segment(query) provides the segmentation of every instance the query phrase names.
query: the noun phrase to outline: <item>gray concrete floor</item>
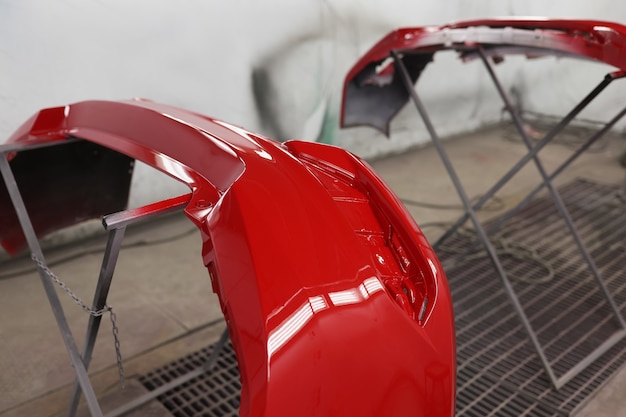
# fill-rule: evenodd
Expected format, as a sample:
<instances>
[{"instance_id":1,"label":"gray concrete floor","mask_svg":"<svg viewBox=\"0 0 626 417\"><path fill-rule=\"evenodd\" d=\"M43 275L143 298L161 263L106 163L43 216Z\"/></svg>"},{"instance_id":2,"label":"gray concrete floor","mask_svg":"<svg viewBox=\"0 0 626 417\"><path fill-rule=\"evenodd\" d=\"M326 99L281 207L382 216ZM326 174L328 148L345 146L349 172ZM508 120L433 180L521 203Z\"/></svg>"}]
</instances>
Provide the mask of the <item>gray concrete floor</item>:
<instances>
[{"instance_id":1,"label":"gray concrete floor","mask_svg":"<svg viewBox=\"0 0 626 417\"><path fill-rule=\"evenodd\" d=\"M121 399L139 395L142 389L133 378L205 346L215 340L223 328L221 311L200 256L200 237L183 215L171 215L159 221L132 228L125 239L126 248L121 253L108 301L117 315L126 375L131 388L119 390L114 346L109 319L103 320L90 371L95 390L109 409ZM65 409L74 375L38 276L33 270L30 260L23 258L0 263L0 416L56 416ZM401 198L422 202L449 205L445 208L431 209L409 204L409 209L430 239L435 239L442 231L436 224L456 219L461 212L457 195L433 147L428 146L371 162L373 166ZM508 127L498 127L447 140L446 147L470 196L479 195L525 153L523 145L507 140L513 136ZM92 249L103 248L105 234L86 241L47 251L46 256L54 271L77 295L90 305L101 261L101 254L92 253ZM616 136L603 141L600 148L586 154L559 178L558 184L578 176L606 183L623 184L626 176L618 161L619 155L626 151L626 140ZM580 416L613 416L626 414L626 371L621 370L581 412ZM538 181L536 170L530 165L497 195L499 204L481 213L484 218L493 216L521 199ZM81 345L88 315L60 290L58 292L75 337ZM572 150L562 144L552 144L540 156L549 171ZM158 404L153 403L137 415L164 415Z\"/></svg>"}]
</instances>

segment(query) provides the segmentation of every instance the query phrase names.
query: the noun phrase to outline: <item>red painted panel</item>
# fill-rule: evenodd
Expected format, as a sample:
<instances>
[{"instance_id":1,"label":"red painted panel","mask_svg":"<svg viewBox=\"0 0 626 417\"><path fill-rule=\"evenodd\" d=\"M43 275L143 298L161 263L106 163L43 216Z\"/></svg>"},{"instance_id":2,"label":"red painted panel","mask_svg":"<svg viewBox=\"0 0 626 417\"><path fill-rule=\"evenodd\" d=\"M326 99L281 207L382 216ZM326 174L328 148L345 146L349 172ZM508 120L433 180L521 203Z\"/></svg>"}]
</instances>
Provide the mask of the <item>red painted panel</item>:
<instances>
[{"instance_id":1,"label":"red painted panel","mask_svg":"<svg viewBox=\"0 0 626 417\"><path fill-rule=\"evenodd\" d=\"M488 55L502 56L512 54L522 54L532 57L545 55L574 57L593 60L610 65L621 71L626 71L626 26L605 21L534 18L495 18L461 21L439 26L429 26L397 29L385 36L360 58L350 70L345 78L341 116L341 125L345 127L360 125L369 125L388 134L389 122L409 98L398 78L394 76L395 69L390 59L392 51L397 51L402 57L414 83L435 53L445 50L457 51L461 59L466 60L476 55L471 50L481 46Z\"/></svg>"},{"instance_id":2,"label":"red painted panel","mask_svg":"<svg viewBox=\"0 0 626 417\"><path fill-rule=\"evenodd\" d=\"M94 101L43 111L19 129L10 141L14 142L60 141L72 135L144 162L187 184L192 194L185 211L202 232L202 256L220 300L238 358L242 379L241 416L453 416L455 392L455 351L451 302L445 275L430 245L402 204L367 164L344 150L326 145L294 141L281 144L228 124L176 108L145 101L110 102ZM0 231L0 238L6 243L9 227Z\"/></svg>"}]
</instances>

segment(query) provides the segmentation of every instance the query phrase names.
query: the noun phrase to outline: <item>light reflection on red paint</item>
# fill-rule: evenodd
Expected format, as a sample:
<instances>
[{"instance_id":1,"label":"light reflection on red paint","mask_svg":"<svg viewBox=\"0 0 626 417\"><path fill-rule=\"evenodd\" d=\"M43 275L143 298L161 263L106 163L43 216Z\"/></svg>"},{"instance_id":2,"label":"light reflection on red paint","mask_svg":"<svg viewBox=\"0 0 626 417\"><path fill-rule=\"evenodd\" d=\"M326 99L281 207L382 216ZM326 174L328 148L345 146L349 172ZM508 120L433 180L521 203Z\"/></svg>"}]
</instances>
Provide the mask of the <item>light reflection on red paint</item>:
<instances>
[{"instance_id":1,"label":"light reflection on red paint","mask_svg":"<svg viewBox=\"0 0 626 417\"><path fill-rule=\"evenodd\" d=\"M310 297L302 304L286 319L271 332L268 338L267 347L268 357L272 357L276 352L298 333L313 317L316 314L331 307L338 307L362 302L367 300L374 294L378 292L383 291L384 287L377 277L371 277L366 279L356 287L351 288Z\"/></svg>"}]
</instances>

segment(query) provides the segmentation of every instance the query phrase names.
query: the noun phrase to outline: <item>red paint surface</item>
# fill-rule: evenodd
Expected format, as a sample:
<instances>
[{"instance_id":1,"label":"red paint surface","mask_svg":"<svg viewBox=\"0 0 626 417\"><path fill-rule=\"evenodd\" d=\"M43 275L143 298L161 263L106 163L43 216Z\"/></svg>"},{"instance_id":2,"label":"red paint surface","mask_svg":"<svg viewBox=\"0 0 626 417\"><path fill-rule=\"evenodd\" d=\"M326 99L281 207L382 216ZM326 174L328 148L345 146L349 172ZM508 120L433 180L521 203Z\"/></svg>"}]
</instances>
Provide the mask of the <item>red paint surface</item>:
<instances>
[{"instance_id":1,"label":"red paint surface","mask_svg":"<svg viewBox=\"0 0 626 417\"><path fill-rule=\"evenodd\" d=\"M398 199L363 161L337 147L296 141L281 144L208 117L146 101L109 102L91 101L43 111L25 123L11 138L11 142L60 140L72 136L91 141L138 159L189 185L192 194L185 212L199 228L203 237L202 259L207 266L227 320L240 367L242 381L241 416L291 417L296 416L453 416L455 392L455 352L451 301L445 275L429 243Z\"/></svg>"}]
</instances>

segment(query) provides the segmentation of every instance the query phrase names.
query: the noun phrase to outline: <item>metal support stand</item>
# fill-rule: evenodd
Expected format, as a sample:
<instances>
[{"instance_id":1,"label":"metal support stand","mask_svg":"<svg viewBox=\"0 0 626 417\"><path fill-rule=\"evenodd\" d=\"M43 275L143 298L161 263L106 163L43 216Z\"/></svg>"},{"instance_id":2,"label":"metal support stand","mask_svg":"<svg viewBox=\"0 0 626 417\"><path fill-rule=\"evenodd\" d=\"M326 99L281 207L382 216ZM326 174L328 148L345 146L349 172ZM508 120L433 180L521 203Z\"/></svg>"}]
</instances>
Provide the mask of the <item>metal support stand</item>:
<instances>
[{"instance_id":1,"label":"metal support stand","mask_svg":"<svg viewBox=\"0 0 626 417\"><path fill-rule=\"evenodd\" d=\"M42 268L38 265L38 272L50 304L73 367L75 371L77 382L85 396L90 413L94 417L102 417L102 413L82 359L77 347L56 291L52 283ZM25 236L32 254L45 263L45 259L40 246L13 174L5 152L0 155L0 169L5 183Z\"/></svg>"},{"instance_id":2,"label":"metal support stand","mask_svg":"<svg viewBox=\"0 0 626 417\"><path fill-rule=\"evenodd\" d=\"M50 146L57 146L74 142L79 139L67 139L69 140L34 144L12 144L0 145L0 170L33 258L38 260L37 267L41 280L76 376L67 413L68 417L75 417L81 393L84 395L90 414L94 417L104 417L87 372L91 359L101 321L101 316L90 315L86 331L82 356L79 352L55 288L46 271L46 262L7 157L8 153ZM92 304L92 311L99 311L106 307L106 302L125 232L128 225L151 219L158 216L181 210L189 203L191 193L145 206L116 213L104 217L102 222L104 228L109 234L100 272ZM172 382L158 391L159 393L152 392L112 412L109 416L118 416L129 412L163 392L164 388L171 389L175 383L181 384L211 369L218 355L222 350L228 338L228 331L226 328L207 363L202 367Z\"/></svg>"},{"instance_id":3,"label":"metal support stand","mask_svg":"<svg viewBox=\"0 0 626 417\"><path fill-rule=\"evenodd\" d=\"M557 135L590 103L614 80L625 77L626 73L619 71L605 75L603 80L556 125L525 155L485 193L483 194L473 206L473 210L479 210L490 199L535 156ZM598 132L584 145L565 163L553 175L555 176L568 166L584 151L599 139L624 116L621 112L617 117L612 120L602 129ZM436 250L440 244L457 231L459 227L469 219L469 215L465 213L438 240L433 246ZM544 187L542 182L540 190Z\"/></svg>"},{"instance_id":4,"label":"metal support stand","mask_svg":"<svg viewBox=\"0 0 626 417\"><path fill-rule=\"evenodd\" d=\"M593 144L605 134L620 120L626 115L626 106L619 112L600 130L593 135L579 148L558 167L553 173L548 176L548 180L551 181L557 177L560 174L584 152L590 148ZM491 233L495 231L507 220L517 213L531 201L543 188L545 184L543 182L535 188L515 206L504 214L501 218L487 229L488 233Z\"/></svg>"},{"instance_id":5,"label":"metal support stand","mask_svg":"<svg viewBox=\"0 0 626 417\"><path fill-rule=\"evenodd\" d=\"M92 309L97 311L103 308L105 305L118 256L125 230L125 228L115 229L110 232L106 248L104 255L100 274L96 288L92 305ZM82 356L85 368L89 367L99 328L102 316L94 316L90 315L86 333ZM81 386L76 379L73 387L68 412L68 416L74 416L78 407L81 391Z\"/></svg>"},{"instance_id":6,"label":"metal support stand","mask_svg":"<svg viewBox=\"0 0 626 417\"><path fill-rule=\"evenodd\" d=\"M561 131L602 91L614 80L626 76L622 71L609 74L540 141L534 147L525 131L520 117L503 88L482 48L474 48L478 53L510 114L518 131L528 150L527 154L490 188L476 203L472 205L431 121L427 112L416 91L401 57L397 51L391 51L397 71L428 131L432 141L465 208L465 214L434 244L435 250L462 225L469 219L473 224L480 242L484 246L516 313L532 344L553 386L559 389L583 370L592 362L626 336L626 325L619 309L604 283L596 266L583 242L563 201L552 181L583 152L605 133L626 114L626 108L620 112L549 176L538 157L538 152ZM557 377L519 300L496 252L488 237L488 233L496 229L501 223L495 225L486 230L479 221L476 212L487 201L531 160L534 162L542 178L542 183L519 204L506 214L504 218L509 218L532 199L540 189L546 187L559 211L608 304L620 328L592 352L561 376Z\"/></svg>"},{"instance_id":7,"label":"metal support stand","mask_svg":"<svg viewBox=\"0 0 626 417\"><path fill-rule=\"evenodd\" d=\"M192 195L188 194L139 208L112 214L104 217L102 221L104 229L108 231L109 235L103 259L100 275L95 291L92 309L99 310L105 306L110 286L125 232L128 225L148 220L157 216L166 214L180 210L187 204ZM85 344L83 352L83 360L88 369L95 344L101 317L90 317L85 337ZM73 417L77 410L81 392L81 386L75 381L68 409L68 417Z\"/></svg>"}]
</instances>

